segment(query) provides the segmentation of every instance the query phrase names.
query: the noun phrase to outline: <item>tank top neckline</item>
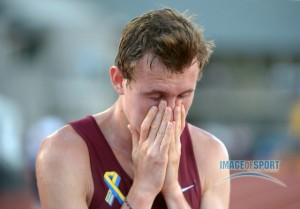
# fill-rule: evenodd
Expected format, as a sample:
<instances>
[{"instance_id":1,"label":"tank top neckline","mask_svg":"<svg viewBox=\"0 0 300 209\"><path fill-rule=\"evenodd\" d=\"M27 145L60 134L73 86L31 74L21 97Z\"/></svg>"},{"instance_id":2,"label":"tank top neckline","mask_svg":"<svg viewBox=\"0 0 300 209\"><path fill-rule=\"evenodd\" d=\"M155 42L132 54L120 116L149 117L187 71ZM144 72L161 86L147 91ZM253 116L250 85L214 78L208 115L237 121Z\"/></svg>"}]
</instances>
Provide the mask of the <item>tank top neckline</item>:
<instances>
[{"instance_id":1,"label":"tank top neckline","mask_svg":"<svg viewBox=\"0 0 300 209\"><path fill-rule=\"evenodd\" d=\"M88 116L87 116L92 122L100 137L104 144L108 149L113 159L111 160L115 161L115 164L118 168L128 180L129 180L132 184L133 180L124 169L121 165L117 158L116 157L106 138L103 134L100 127L99 127L95 118L91 115L90 115Z\"/></svg>"},{"instance_id":2,"label":"tank top neckline","mask_svg":"<svg viewBox=\"0 0 300 209\"><path fill-rule=\"evenodd\" d=\"M70 122L75 131L79 134L86 143L89 151L90 161L94 185L94 194L89 208L94 209L107 208L107 204L112 204L111 207L116 209L121 207L120 206L115 198L111 199L109 195L110 188L105 179L109 178L110 180L113 176L117 176L119 184L117 188L125 195L127 195L133 183L132 179L123 168L114 153L107 140L102 133L101 128L97 123L96 118L92 115L87 115L86 117L76 121ZM182 149L178 174L178 181L181 187L185 188L194 185L188 190L183 191L185 198L192 208L199 208L201 204L201 185L192 143L191 136L189 130L188 123L186 123L180 139L182 145L181 149ZM158 209L167 208L163 195L160 192L155 199L152 206L153 209Z\"/></svg>"}]
</instances>

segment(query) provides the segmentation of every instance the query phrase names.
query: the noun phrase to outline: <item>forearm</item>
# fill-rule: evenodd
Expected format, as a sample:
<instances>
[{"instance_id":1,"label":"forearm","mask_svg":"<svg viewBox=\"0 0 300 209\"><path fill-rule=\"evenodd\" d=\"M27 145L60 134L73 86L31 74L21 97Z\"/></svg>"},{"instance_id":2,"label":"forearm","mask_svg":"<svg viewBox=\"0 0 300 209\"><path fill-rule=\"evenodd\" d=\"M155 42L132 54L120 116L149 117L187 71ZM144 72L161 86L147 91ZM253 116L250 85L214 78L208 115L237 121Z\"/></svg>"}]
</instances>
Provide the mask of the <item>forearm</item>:
<instances>
[{"instance_id":1,"label":"forearm","mask_svg":"<svg viewBox=\"0 0 300 209\"><path fill-rule=\"evenodd\" d=\"M146 197L142 195L135 195L129 194L126 198L126 202L124 201L122 206L121 209L151 209L152 205L154 200L152 198Z\"/></svg>"},{"instance_id":2,"label":"forearm","mask_svg":"<svg viewBox=\"0 0 300 209\"><path fill-rule=\"evenodd\" d=\"M141 188L140 185L134 185L134 183L126 197L127 202L126 204L125 200L121 208L122 209L151 209L155 198L157 194L154 193L144 192L148 190L146 190Z\"/></svg>"},{"instance_id":3,"label":"forearm","mask_svg":"<svg viewBox=\"0 0 300 209\"><path fill-rule=\"evenodd\" d=\"M168 209L190 209L190 207L185 198L181 190L181 188L178 184L178 187L172 191L166 194L164 194L164 196L167 206Z\"/></svg>"}]
</instances>

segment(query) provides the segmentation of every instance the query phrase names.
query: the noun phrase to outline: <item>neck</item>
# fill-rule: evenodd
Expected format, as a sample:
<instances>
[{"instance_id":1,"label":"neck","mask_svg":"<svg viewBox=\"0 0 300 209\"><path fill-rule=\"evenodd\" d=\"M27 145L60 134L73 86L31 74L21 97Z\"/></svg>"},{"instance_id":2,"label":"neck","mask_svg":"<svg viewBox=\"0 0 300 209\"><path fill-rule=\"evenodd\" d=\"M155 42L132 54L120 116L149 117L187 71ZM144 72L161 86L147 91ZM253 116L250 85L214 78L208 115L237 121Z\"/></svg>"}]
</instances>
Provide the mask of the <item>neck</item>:
<instances>
[{"instance_id":1,"label":"neck","mask_svg":"<svg viewBox=\"0 0 300 209\"><path fill-rule=\"evenodd\" d=\"M128 121L124 113L122 106L121 99L119 98L113 106L107 110L95 116L97 122L100 127L102 132L110 146L114 151L120 152L125 155L126 155L131 158L132 146L132 141L131 134L128 129L127 127L128 123Z\"/></svg>"}]
</instances>

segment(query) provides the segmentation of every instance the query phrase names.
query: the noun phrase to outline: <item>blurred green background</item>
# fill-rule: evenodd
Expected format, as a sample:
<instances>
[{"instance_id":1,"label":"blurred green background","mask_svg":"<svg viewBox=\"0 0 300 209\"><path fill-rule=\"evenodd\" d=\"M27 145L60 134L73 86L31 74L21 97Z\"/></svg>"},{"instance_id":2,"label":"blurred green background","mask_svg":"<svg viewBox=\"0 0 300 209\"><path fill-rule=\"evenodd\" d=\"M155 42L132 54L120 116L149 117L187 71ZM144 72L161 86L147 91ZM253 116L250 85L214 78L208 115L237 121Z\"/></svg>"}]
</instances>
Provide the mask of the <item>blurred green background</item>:
<instances>
[{"instance_id":1,"label":"blurred green background","mask_svg":"<svg viewBox=\"0 0 300 209\"><path fill-rule=\"evenodd\" d=\"M148 10L167 6L182 12L188 10L192 14L196 14L196 23L204 27L206 38L215 40L216 48L209 65L205 69L203 79L199 82L193 105L188 117L190 122L214 134L224 142L228 149L231 159L280 159L283 171L296 174L297 186L300 174L299 155L300 145L300 1L294 1L173 1L145 1L131 0L127 1L73 0L0 0L0 196L0 208L39 208L34 198L33 175L35 156L41 139L67 122L105 110L114 102L117 96L110 84L109 75L109 68L114 62L121 31L127 22ZM15 202L19 202L19 206L14 206Z\"/></svg>"}]
</instances>

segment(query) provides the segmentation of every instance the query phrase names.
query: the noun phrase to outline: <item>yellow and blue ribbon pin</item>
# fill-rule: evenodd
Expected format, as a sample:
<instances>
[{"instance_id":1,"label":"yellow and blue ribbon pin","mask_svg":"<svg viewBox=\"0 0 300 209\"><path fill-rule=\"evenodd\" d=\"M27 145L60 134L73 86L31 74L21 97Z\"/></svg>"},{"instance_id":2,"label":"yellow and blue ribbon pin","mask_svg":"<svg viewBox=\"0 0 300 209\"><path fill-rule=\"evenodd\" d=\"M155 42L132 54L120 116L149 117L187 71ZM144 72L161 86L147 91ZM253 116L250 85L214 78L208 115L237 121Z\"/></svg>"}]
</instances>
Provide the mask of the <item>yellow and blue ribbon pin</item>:
<instances>
[{"instance_id":1,"label":"yellow and blue ribbon pin","mask_svg":"<svg viewBox=\"0 0 300 209\"><path fill-rule=\"evenodd\" d=\"M115 198L117 198L118 202L122 205L125 197L124 196L121 192L118 187L121 180L120 176L115 172L113 171L109 172L106 172L104 175L104 180L109 189L106 196L105 200L111 207Z\"/></svg>"}]
</instances>

